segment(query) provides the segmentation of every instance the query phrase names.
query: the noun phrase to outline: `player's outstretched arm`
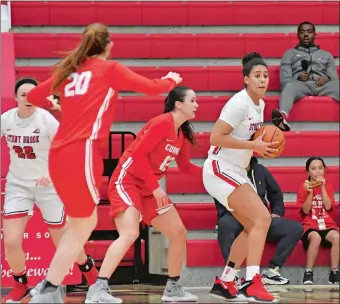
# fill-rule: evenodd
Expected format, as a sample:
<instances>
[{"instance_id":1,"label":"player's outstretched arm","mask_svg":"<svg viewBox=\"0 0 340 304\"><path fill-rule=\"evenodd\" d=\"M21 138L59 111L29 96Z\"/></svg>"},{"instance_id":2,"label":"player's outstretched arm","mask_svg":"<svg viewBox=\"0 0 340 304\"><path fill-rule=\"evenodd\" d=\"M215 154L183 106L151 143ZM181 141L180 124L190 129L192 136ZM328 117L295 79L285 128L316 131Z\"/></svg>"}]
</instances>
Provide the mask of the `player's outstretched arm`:
<instances>
[{"instance_id":1,"label":"player's outstretched arm","mask_svg":"<svg viewBox=\"0 0 340 304\"><path fill-rule=\"evenodd\" d=\"M171 91L177 84L181 83L182 79L179 74L171 72L169 73L161 79L149 79L134 72L127 67L117 62L112 65L112 69L108 71L109 75L107 75L111 86L115 89L119 91L132 91L149 95L157 95Z\"/></svg>"},{"instance_id":2,"label":"player's outstretched arm","mask_svg":"<svg viewBox=\"0 0 340 304\"><path fill-rule=\"evenodd\" d=\"M60 109L59 104L58 106L55 99L50 97L52 94L52 88L53 80L54 79L50 78L42 82L37 86L27 93L27 100L33 105L41 108L48 109Z\"/></svg>"}]
</instances>

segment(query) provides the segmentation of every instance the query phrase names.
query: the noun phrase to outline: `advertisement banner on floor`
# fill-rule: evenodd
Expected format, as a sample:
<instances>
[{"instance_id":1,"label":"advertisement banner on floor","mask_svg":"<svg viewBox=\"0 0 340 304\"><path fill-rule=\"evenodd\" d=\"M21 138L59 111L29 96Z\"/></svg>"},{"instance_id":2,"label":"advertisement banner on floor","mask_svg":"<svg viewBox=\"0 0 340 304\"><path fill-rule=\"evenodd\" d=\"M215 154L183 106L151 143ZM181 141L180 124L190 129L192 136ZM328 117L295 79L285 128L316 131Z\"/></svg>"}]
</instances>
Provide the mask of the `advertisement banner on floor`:
<instances>
[{"instance_id":1,"label":"advertisement banner on floor","mask_svg":"<svg viewBox=\"0 0 340 304\"><path fill-rule=\"evenodd\" d=\"M26 262L26 271L29 286L34 286L42 280L44 279L48 271L48 268L55 252L55 248L50 237L47 226L43 220L40 211L35 206L34 214L28 222L23 238L23 250L25 254ZM3 219L1 213L1 252L0 250L1 258L1 287L13 287L13 281L12 272L6 260L5 253L3 227ZM81 273L77 265L75 263L69 271L62 284L69 285L77 284L81 283ZM3 203L2 205L4 199L3 194L1 194L1 211Z\"/></svg>"}]
</instances>

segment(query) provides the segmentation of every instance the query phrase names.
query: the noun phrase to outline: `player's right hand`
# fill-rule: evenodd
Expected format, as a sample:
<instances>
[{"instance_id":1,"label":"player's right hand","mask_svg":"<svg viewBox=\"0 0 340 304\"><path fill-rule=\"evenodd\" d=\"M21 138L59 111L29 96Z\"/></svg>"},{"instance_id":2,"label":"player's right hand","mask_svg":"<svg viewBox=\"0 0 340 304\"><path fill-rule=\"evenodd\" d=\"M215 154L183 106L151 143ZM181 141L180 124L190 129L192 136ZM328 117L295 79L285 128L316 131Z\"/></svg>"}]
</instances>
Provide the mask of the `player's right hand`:
<instances>
[{"instance_id":1,"label":"player's right hand","mask_svg":"<svg viewBox=\"0 0 340 304\"><path fill-rule=\"evenodd\" d=\"M276 145L278 143L277 141L275 142L265 143L267 142L262 141L262 139L265 134L265 129L262 134L253 141L253 150L258 153L264 157L269 157L273 154L279 150L271 148L272 145Z\"/></svg>"},{"instance_id":2,"label":"player's right hand","mask_svg":"<svg viewBox=\"0 0 340 304\"><path fill-rule=\"evenodd\" d=\"M54 110L61 111L61 106L60 108L59 100L52 95L51 95L47 97L48 100L52 102L53 106L48 110Z\"/></svg>"},{"instance_id":3,"label":"player's right hand","mask_svg":"<svg viewBox=\"0 0 340 304\"><path fill-rule=\"evenodd\" d=\"M153 191L153 194L157 202L158 208L160 209L166 207L168 204L168 197L167 195L161 187L160 187Z\"/></svg>"},{"instance_id":4,"label":"player's right hand","mask_svg":"<svg viewBox=\"0 0 340 304\"><path fill-rule=\"evenodd\" d=\"M180 84L182 81L183 80L181 76L180 75L180 74L174 72L170 72L165 76L160 79L171 79L175 81L176 85Z\"/></svg>"}]
</instances>

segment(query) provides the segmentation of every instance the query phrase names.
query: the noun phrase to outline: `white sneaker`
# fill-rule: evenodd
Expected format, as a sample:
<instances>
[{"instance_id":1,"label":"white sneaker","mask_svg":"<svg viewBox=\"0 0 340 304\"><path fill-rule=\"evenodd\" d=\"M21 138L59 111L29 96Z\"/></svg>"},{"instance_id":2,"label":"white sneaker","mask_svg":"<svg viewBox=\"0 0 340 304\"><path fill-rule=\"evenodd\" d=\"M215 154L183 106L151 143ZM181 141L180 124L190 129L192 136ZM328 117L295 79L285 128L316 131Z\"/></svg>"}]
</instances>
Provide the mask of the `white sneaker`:
<instances>
[{"instance_id":1,"label":"white sneaker","mask_svg":"<svg viewBox=\"0 0 340 304\"><path fill-rule=\"evenodd\" d=\"M161 301L166 302L196 302L198 301L198 297L196 295L192 294L189 292L185 291L182 285L181 279L180 279L176 282L174 282L170 280L168 280L162 296Z\"/></svg>"},{"instance_id":2,"label":"white sneaker","mask_svg":"<svg viewBox=\"0 0 340 304\"><path fill-rule=\"evenodd\" d=\"M86 297L85 303L123 303L122 299L112 296L108 285L108 282L104 280L97 280L96 283L90 286L88 291Z\"/></svg>"},{"instance_id":3,"label":"white sneaker","mask_svg":"<svg viewBox=\"0 0 340 304\"><path fill-rule=\"evenodd\" d=\"M279 267L274 267L276 268L269 268L262 273L262 283L266 285L284 285L289 284L289 280L286 278L282 277L280 273L279 272Z\"/></svg>"},{"instance_id":4,"label":"white sneaker","mask_svg":"<svg viewBox=\"0 0 340 304\"><path fill-rule=\"evenodd\" d=\"M42 288L44 281L42 281L38 283L35 287L30 290L30 296L33 297L39 293L39 292ZM63 298L66 294L66 286L62 285L60 286L59 286L61 293L63 296Z\"/></svg>"}]
</instances>

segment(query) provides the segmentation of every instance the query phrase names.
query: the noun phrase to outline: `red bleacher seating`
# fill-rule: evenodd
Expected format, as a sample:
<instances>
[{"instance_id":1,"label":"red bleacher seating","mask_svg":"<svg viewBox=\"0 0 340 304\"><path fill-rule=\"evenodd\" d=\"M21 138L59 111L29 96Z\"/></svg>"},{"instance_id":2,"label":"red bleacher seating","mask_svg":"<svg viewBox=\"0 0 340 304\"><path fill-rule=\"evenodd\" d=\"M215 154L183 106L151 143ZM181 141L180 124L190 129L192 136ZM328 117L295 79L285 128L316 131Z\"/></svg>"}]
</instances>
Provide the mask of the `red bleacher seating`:
<instances>
[{"instance_id":1,"label":"red bleacher seating","mask_svg":"<svg viewBox=\"0 0 340 304\"><path fill-rule=\"evenodd\" d=\"M201 176L190 176L179 171L178 168L169 168L166 177L166 192L169 194L203 194L207 193L204 187ZM279 184L283 193L293 193L297 192L301 184L306 178L304 167L267 167ZM328 167L326 175L326 179L332 184L335 192L339 192L339 167ZM107 191L109 181L108 177L103 177L100 192L101 199L105 201L108 200Z\"/></svg>"},{"instance_id":2,"label":"red bleacher seating","mask_svg":"<svg viewBox=\"0 0 340 304\"><path fill-rule=\"evenodd\" d=\"M286 140L286 144L284 152L279 156L284 157L310 157L316 155L321 155L324 157L331 156L338 157L339 153L339 132L319 131L302 131L300 132L290 132L285 134ZM210 133L198 133L197 136L199 147L195 148L192 148L191 153L192 151L191 157L196 158L206 158L208 150L210 146Z\"/></svg>"},{"instance_id":3,"label":"red bleacher seating","mask_svg":"<svg viewBox=\"0 0 340 304\"><path fill-rule=\"evenodd\" d=\"M217 214L216 209L214 203L176 203L175 205L178 212L187 230L214 230L217 223ZM284 217L301 222L301 216L299 212L299 209L295 202L284 202L285 208L285 213ZM335 210L330 213L332 217L339 225L339 204L340 203L336 202Z\"/></svg>"},{"instance_id":4,"label":"red bleacher seating","mask_svg":"<svg viewBox=\"0 0 340 304\"><path fill-rule=\"evenodd\" d=\"M1 138L1 177L6 177L6 176L8 172L10 159L8 146L7 145L5 137Z\"/></svg>"},{"instance_id":5,"label":"red bleacher seating","mask_svg":"<svg viewBox=\"0 0 340 304\"><path fill-rule=\"evenodd\" d=\"M118 99L116 111L115 121L122 122L147 121L163 112L164 110L164 97L125 96ZM319 97L305 97L295 104L289 116L289 121L310 122L310 121L317 122L339 122L339 103L328 97ZM221 110L230 96L197 96L197 101L199 105L199 109L196 113L195 121L208 121L213 122L218 118ZM268 96L264 99L266 103L264 117L266 121L271 121L271 114L273 109L278 107L279 96ZM225 81L226 91L229 87L229 77L221 79Z\"/></svg>"},{"instance_id":6,"label":"red bleacher seating","mask_svg":"<svg viewBox=\"0 0 340 304\"><path fill-rule=\"evenodd\" d=\"M297 43L296 33L252 34L244 33L246 34L115 34L110 36L114 44L112 54L113 58L145 58L149 59L156 58L241 58L246 53L256 50L265 57L280 58L288 48L295 47ZM79 42L81 37L80 34L25 33L15 33L14 38L16 58L59 58L64 56L63 52L72 50ZM339 33L319 33L317 41L323 48L331 53L335 57L339 57ZM270 49L267 44L271 45Z\"/></svg>"},{"instance_id":7,"label":"red bleacher seating","mask_svg":"<svg viewBox=\"0 0 340 304\"><path fill-rule=\"evenodd\" d=\"M211 66L209 67L131 67L132 70L148 78L158 78L162 77L172 70L180 73L184 80L182 84L188 86L197 91L239 91L244 85L242 73L242 68L237 66L225 66L219 67ZM44 66L17 66L19 77L27 76L28 75L34 77L40 81L47 79L51 74L52 68ZM269 67L270 77L269 90L280 91L279 66L273 66ZM338 66L338 74L340 70Z\"/></svg>"},{"instance_id":8,"label":"red bleacher seating","mask_svg":"<svg viewBox=\"0 0 340 304\"><path fill-rule=\"evenodd\" d=\"M217 222L217 216L215 206L213 203L177 203L175 206L187 230L209 230L213 231ZM210 267L223 266L224 263L217 239L215 240L187 240L187 267ZM306 264L306 253L303 248L301 241L290 256L284 266L300 266ZM301 217L298 206L293 203L285 203L285 218L287 218L301 222ZM262 260L261 265L266 267L269 263L269 261L274 255L276 245L267 243L265 249ZM326 249L321 248L316 263L317 266L325 265L329 266L329 257L330 251ZM339 206L337 203L335 210L331 212L331 215L339 225ZM197 252L204 252L204 255L197 254Z\"/></svg>"},{"instance_id":9,"label":"red bleacher seating","mask_svg":"<svg viewBox=\"0 0 340 304\"><path fill-rule=\"evenodd\" d=\"M293 132L293 131L285 134L286 140L286 146L284 152L280 155L283 157L310 157L316 155L321 155L325 157L337 157L339 154L339 149L340 145L339 140L339 132L319 131L309 131ZM195 147L191 146L191 158L206 158L208 150L210 146L210 133L206 132L204 133L196 133L196 137L198 145ZM112 151L111 158L119 158L121 154L121 150L122 136L118 135L112 135ZM131 134L125 138L125 147L127 148L131 144L134 139ZM103 157L108 158L107 154ZM315 142L319 143L316 146ZM303 142L303 145L299 144Z\"/></svg>"},{"instance_id":10,"label":"red bleacher seating","mask_svg":"<svg viewBox=\"0 0 340 304\"><path fill-rule=\"evenodd\" d=\"M1 33L2 46L1 47L1 62L2 66L1 67L1 113L2 113L14 107L16 104L14 97L15 73L15 61L14 50L13 37L13 33L3 32L5 33Z\"/></svg>"},{"instance_id":11,"label":"red bleacher seating","mask_svg":"<svg viewBox=\"0 0 340 304\"><path fill-rule=\"evenodd\" d=\"M201 176L194 176L185 174L181 172L176 168L169 168L166 175L166 192L170 194L180 193L187 194L195 194L206 193ZM301 184L306 178L305 168L303 166L299 167L289 166L287 167L267 167L274 177L280 186L282 192L290 192L292 193L297 192ZM326 180L333 186L335 192L339 192L340 187L339 184L339 169L338 165L333 167L328 167L325 176Z\"/></svg>"},{"instance_id":12,"label":"red bleacher seating","mask_svg":"<svg viewBox=\"0 0 340 304\"><path fill-rule=\"evenodd\" d=\"M96 266L100 266L101 262L104 258L107 250L109 246L114 242L110 240L95 240L93 241L88 241L85 245L85 249L86 253L92 257L96 262ZM134 245L132 245L129 249L120 263L119 266L133 266L134 252ZM143 264L145 263L145 244L144 240L141 240L141 251L142 255L141 256Z\"/></svg>"},{"instance_id":13,"label":"red bleacher seating","mask_svg":"<svg viewBox=\"0 0 340 304\"><path fill-rule=\"evenodd\" d=\"M186 263L187 267L220 267L224 266L223 258L217 240L187 240L187 259ZM304 266L306 263L306 252L303 248L302 242L300 241L295 248L292 253L288 258L284 266ZM261 262L261 266L269 266L269 262L274 256L277 244L267 243L264 250ZM319 250L319 253L315 263L316 266L330 266L330 250L321 247ZM199 252L203 252L205 254L196 254Z\"/></svg>"},{"instance_id":14,"label":"red bleacher seating","mask_svg":"<svg viewBox=\"0 0 340 304\"><path fill-rule=\"evenodd\" d=\"M99 20L105 24L112 25L133 25L137 26L150 25L248 25L298 25L301 21L301 17L308 11L308 20L316 24L324 24L335 25L339 24L339 8L336 2L327 2L323 1L306 3L302 1L298 2L285 2L281 1L273 2L257 2L255 7L252 2L239 2L235 1L225 2L194 2L190 1L176 2L128 2L91 2L91 6L84 2L43 2L15 1L11 3L13 12L12 21L13 26L38 25L62 26L66 25L73 26L86 25Z\"/></svg>"}]
</instances>

